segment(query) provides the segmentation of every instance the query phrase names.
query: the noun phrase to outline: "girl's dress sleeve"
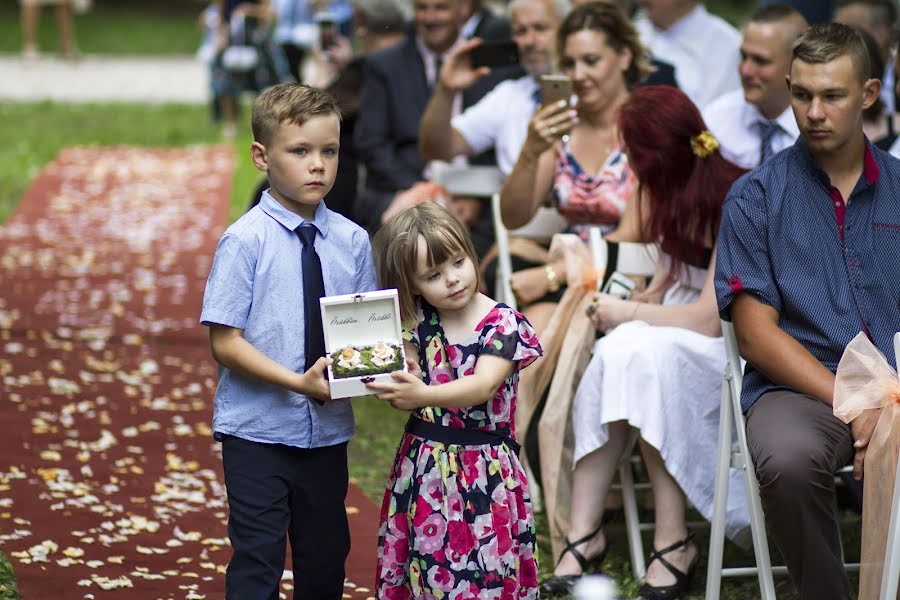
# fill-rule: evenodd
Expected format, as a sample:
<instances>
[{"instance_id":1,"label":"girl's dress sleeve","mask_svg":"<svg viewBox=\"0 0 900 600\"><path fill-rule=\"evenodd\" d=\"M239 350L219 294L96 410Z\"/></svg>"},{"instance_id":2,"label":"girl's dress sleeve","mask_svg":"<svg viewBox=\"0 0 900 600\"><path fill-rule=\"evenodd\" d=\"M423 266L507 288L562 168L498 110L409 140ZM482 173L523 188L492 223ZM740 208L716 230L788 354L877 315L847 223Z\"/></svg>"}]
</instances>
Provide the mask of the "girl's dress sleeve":
<instances>
[{"instance_id":1,"label":"girl's dress sleeve","mask_svg":"<svg viewBox=\"0 0 900 600\"><path fill-rule=\"evenodd\" d=\"M509 307L498 305L481 323L482 330L480 338L482 342L481 355L494 355L514 362L516 371L523 369L543 354L535 330L523 315Z\"/></svg>"},{"instance_id":2,"label":"girl's dress sleeve","mask_svg":"<svg viewBox=\"0 0 900 600\"><path fill-rule=\"evenodd\" d=\"M420 342L418 334L418 323L412 323L403 326L402 331L402 336L403 340L410 342L418 348L420 347Z\"/></svg>"},{"instance_id":3,"label":"girl's dress sleeve","mask_svg":"<svg viewBox=\"0 0 900 600\"><path fill-rule=\"evenodd\" d=\"M403 323L402 328L402 336L403 340L410 342L418 348L422 347L421 346L419 334L419 325L423 322L424 318L423 310L420 304L417 302L415 318L406 323Z\"/></svg>"}]
</instances>

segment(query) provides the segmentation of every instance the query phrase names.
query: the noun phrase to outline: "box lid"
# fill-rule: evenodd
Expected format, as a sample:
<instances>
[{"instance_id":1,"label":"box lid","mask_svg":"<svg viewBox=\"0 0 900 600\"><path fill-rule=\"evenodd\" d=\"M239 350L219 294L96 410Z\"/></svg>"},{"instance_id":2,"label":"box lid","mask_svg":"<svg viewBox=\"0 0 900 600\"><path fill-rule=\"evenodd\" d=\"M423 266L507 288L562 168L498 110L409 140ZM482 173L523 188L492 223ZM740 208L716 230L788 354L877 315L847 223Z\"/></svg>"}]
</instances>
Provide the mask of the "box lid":
<instances>
[{"instance_id":1,"label":"box lid","mask_svg":"<svg viewBox=\"0 0 900 600\"><path fill-rule=\"evenodd\" d=\"M370 345L380 341L402 346L402 338L398 294L395 289L320 298L326 352L330 353L346 346Z\"/></svg>"}]
</instances>

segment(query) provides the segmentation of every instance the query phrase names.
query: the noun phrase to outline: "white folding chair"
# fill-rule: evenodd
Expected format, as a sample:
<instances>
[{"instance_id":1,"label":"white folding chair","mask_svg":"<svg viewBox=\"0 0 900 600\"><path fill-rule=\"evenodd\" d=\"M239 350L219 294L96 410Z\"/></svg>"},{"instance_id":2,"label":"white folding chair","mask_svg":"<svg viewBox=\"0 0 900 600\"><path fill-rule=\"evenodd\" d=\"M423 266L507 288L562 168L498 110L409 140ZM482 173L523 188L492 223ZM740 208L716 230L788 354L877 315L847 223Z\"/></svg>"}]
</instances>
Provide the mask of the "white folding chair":
<instances>
[{"instance_id":1,"label":"white folding chair","mask_svg":"<svg viewBox=\"0 0 900 600\"><path fill-rule=\"evenodd\" d=\"M772 566L758 484L748 449L745 422L740 402L743 368L732 323L723 320L721 324L726 350L726 363L721 398L718 448L706 591L706 600L719 600L721 577L758 576L761 600L776 600L772 574L787 574L785 566ZM725 537L725 523L730 467L742 470L749 515L756 567L722 568ZM859 570L859 563L844 564L848 571ZM847 471L850 467L846 467L839 472Z\"/></svg>"},{"instance_id":2,"label":"white folding chair","mask_svg":"<svg viewBox=\"0 0 900 600\"><path fill-rule=\"evenodd\" d=\"M527 224L517 229L509 230L505 227L502 218L499 192L492 197L491 206L497 247L496 292L499 300L514 308L517 308L516 300L512 292L510 281L512 269L509 239L512 236L543 242L549 241L553 235L563 230L567 223L555 208L541 207Z\"/></svg>"},{"instance_id":3,"label":"white folding chair","mask_svg":"<svg viewBox=\"0 0 900 600\"><path fill-rule=\"evenodd\" d=\"M633 453L635 438L629 445L628 458L622 461L618 468L619 484L611 486L613 490L618 489L622 496L626 530L633 574L637 580L643 579L646 573L646 568L641 530L653 528L653 524L641 524L639 518L639 512L636 495L637 490L649 489L649 483L635 483L633 466L640 461L639 455ZM656 269L658 258L658 250L655 245L625 242L619 242L615 269L625 275L651 277ZM600 229L590 229L590 244L594 268L600 273L604 273L609 266L609 245L602 237Z\"/></svg>"},{"instance_id":4,"label":"white folding chair","mask_svg":"<svg viewBox=\"0 0 900 600\"><path fill-rule=\"evenodd\" d=\"M503 185L504 175L498 168L486 166L460 166L441 161L432 161L429 165L432 180L444 186L450 194L456 195L484 197L491 199L490 205L498 250L498 263L497 300L516 309L514 298L509 287L509 277L505 277L501 283L499 274L503 269L505 260L509 271L509 258L508 235L499 217L499 193Z\"/></svg>"}]
</instances>

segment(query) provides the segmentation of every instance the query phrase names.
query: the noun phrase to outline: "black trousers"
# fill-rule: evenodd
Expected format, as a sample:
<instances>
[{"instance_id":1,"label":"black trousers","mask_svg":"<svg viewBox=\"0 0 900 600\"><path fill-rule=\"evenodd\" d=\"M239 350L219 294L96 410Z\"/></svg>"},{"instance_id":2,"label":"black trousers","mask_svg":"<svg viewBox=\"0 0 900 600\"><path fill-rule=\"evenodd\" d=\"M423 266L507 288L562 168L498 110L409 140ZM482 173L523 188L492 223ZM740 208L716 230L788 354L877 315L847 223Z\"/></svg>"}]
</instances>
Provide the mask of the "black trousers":
<instances>
[{"instance_id":1,"label":"black trousers","mask_svg":"<svg viewBox=\"0 0 900 600\"><path fill-rule=\"evenodd\" d=\"M290 539L294 579L294 598L301 600L338 599L342 597L345 572L344 564L350 548L350 537L344 502L348 488L347 443L322 448L304 449L283 445L258 443L231 436L224 436L222 444L224 471L230 513L228 527L233 553L226 572L226 597L230 600L250 600L277 599L286 556L286 540Z\"/></svg>"}]
</instances>

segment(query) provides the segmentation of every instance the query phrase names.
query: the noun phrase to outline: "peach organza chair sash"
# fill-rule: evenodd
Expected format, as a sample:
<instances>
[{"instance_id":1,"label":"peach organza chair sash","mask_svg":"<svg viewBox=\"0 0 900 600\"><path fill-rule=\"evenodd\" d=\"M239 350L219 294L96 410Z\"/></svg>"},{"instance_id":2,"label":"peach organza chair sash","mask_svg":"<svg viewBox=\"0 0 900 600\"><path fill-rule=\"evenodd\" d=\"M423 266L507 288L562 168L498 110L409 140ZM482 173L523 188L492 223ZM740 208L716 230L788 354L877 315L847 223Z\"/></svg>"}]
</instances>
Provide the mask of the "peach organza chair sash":
<instances>
[{"instance_id":1,"label":"peach organza chair sash","mask_svg":"<svg viewBox=\"0 0 900 600\"><path fill-rule=\"evenodd\" d=\"M861 551L859 600L873 600L879 598L885 550L893 504L900 501L892 498L900 448L900 385L897 374L883 355L864 334L860 333L847 345L837 369L833 404L835 416L848 424L866 409L883 408L866 452L864 465L863 520Z\"/></svg>"}]
</instances>

